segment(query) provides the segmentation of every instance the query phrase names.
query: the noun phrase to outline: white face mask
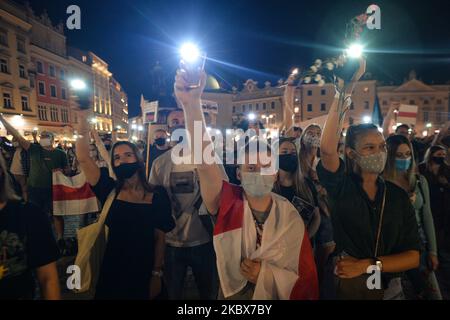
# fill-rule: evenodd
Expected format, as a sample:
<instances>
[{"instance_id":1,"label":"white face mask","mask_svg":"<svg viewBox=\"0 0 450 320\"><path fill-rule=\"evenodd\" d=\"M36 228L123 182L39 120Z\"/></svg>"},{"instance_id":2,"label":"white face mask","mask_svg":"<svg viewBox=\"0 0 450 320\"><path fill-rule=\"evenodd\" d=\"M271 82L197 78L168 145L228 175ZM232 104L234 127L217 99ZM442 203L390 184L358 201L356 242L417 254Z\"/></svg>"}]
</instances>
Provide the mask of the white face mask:
<instances>
[{"instance_id":1,"label":"white face mask","mask_svg":"<svg viewBox=\"0 0 450 320\"><path fill-rule=\"evenodd\" d=\"M51 139L49 138L44 138L40 140L40 145L43 147L47 147L51 146L52 142L51 144Z\"/></svg>"},{"instance_id":2,"label":"white face mask","mask_svg":"<svg viewBox=\"0 0 450 320\"><path fill-rule=\"evenodd\" d=\"M308 134L304 136L303 140L305 144L311 147L318 148L320 147L321 136L313 136Z\"/></svg>"},{"instance_id":3,"label":"white face mask","mask_svg":"<svg viewBox=\"0 0 450 320\"><path fill-rule=\"evenodd\" d=\"M253 197L263 197L267 195L272 191L274 183L274 176L270 175L263 175L259 172L241 172L241 184L247 194Z\"/></svg>"}]
</instances>

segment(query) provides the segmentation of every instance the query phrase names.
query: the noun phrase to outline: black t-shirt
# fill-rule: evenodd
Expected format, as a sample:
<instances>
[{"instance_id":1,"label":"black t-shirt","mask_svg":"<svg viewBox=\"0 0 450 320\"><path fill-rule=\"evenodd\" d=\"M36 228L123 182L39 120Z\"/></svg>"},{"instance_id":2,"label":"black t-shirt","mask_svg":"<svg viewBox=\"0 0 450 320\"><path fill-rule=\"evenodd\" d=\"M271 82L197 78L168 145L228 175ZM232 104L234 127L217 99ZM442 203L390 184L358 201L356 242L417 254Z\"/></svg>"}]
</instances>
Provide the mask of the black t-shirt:
<instances>
[{"instance_id":1,"label":"black t-shirt","mask_svg":"<svg viewBox=\"0 0 450 320\"><path fill-rule=\"evenodd\" d=\"M386 188L386 196L384 214L378 256L389 255L403 252L409 250L420 250L420 242L415 213L407 193L393 183L384 182L380 177L377 182L378 189L375 201L371 201L362 187L361 179L357 176L345 174L345 163L340 159L340 166L337 172L333 173L326 170L320 161L317 167L317 171L321 184L326 188L330 202L333 230L338 254L344 251L351 256L360 259L374 257L376 238L383 198L384 188Z\"/></svg>"},{"instance_id":2,"label":"black t-shirt","mask_svg":"<svg viewBox=\"0 0 450 320\"><path fill-rule=\"evenodd\" d=\"M32 299L34 290L34 281L32 275L32 270L56 261L58 259L59 253L51 228L50 223L46 214L32 204L15 201L10 201L0 212L0 299Z\"/></svg>"},{"instance_id":3,"label":"black t-shirt","mask_svg":"<svg viewBox=\"0 0 450 320\"><path fill-rule=\"evenodd\" d=\"M294 186L288 186L290 187L282 186L280 184L279 189L279 194L285 198L290 201L292 201L292 200L295 195L295 190Z\"/></svg>"},{"instance_id":4,"label":"black t-shirt","mask_svg":"<svg viewBox=\"0 0 450 320\"><path fill-rule=\"evenodd\" d=\"M105 222L109 229L108 241L97 285L96 299L147 299L149 295L149 285L154 262L154 236L155 228L167 233L175 227L171 212L170 200L164 188L156 187L154 191L153 199L151 204L132 203L115 199L112 204ZM116 186L116 182L109 177L107 168L101 168L101 176L99 182L92 188L103 205L109 194Z\"/></svg>"}]
</instances>

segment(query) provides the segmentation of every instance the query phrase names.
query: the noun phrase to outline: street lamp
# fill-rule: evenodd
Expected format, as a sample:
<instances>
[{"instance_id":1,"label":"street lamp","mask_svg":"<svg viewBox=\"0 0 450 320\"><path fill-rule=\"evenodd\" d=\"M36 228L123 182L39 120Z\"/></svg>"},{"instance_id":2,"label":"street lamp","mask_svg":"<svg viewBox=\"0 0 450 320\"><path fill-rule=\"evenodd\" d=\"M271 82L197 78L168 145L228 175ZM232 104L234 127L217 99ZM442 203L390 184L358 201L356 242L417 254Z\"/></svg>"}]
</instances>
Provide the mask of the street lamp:
<instances>
[{"instance_id":1,"label":"street lamp","mask_svg":"<svg viewBox=\"0 0 450 320\"><path fill-rule=\"evenodd\" d=\"M298 113L299 111L299 107L295 107L294 110L295 113Z\"/></svg>"},{"instance_id":2,"label":"street lamp","mask_svg":"<svg viewBox=\"0 0 450 320\"><path fill-rule=\"evenodd\" d=\"M371 123L372 122L372 118L369 116L364 116L363 118L363 122L366 123Z\"/></svg>"},{"instance_id":3,"label":"street lamp","mask_svg":"<svg viewBox=\"0 0 450 320\"><path fill-rule=\"evenodd\" d=\"M86 84L83 80L79 79L72 79L70 83L72 89L77 91L80 90L84 90L86 88Z\"/></svg>"}]
</instances>

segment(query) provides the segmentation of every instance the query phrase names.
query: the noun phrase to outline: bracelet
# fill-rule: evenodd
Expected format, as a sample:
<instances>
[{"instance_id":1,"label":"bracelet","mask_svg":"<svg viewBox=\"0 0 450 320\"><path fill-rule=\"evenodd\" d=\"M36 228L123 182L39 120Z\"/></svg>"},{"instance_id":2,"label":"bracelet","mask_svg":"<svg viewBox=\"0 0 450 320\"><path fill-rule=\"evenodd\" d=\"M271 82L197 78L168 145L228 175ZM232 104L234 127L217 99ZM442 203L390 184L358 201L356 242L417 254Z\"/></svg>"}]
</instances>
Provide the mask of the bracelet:
<instances>
[{"instance_id":1,"label":"bracelet","mask_svg":"<svg viewBox=\"0 0 450 320\"><path fill-rule=\"evenodd\" d=\"M153 270L152 272L152 276L154 276L162 278L163 276L163 271L157 271Z\"/></svg>"}]
</instances>

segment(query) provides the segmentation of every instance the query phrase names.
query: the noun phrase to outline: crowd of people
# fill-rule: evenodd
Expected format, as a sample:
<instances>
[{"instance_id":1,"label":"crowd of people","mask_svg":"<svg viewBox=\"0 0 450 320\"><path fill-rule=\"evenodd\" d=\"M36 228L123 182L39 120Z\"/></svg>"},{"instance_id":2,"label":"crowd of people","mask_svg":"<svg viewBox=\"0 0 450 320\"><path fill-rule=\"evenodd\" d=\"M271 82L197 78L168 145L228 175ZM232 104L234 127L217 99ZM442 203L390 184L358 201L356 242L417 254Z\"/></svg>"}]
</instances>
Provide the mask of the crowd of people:
<instances>
[{"instance_id":1,"label":"crowd of people","mask_svg":"<svg viewBox=\"0 0 450 320\"><path fill-rule=\"evenodd\" d=\"M57 260L68 251L63 216L52 215L52 175L56 169L68 176L83 175L99 202L102 214L94 213L94 219L84 219L84 225L101 222L99 230L106 230L107 242L101 254L101 264L87 284L95 299L163 299L178 300L186 298L186 278L191 271L200 300L226 299L340 299L407 299L440 300L450 298L450 128L444 128L436 135L423 139L415 138L412 128L405 124L390 132L394 109L390 110L384 121L383 130L372 124L351 125L344 132L343 123L355 84L366 71L363 58L350 83L340 81L324 127L315 124L302 128L286 120L286 130L279 138L267 141L247 136L240 153L244 161L231 164L218 161L194 163L192 150L199 148L218 156L209 134L200 143L189 137L169 144L168 133L161 129L153 133L153 143L118 141L113 137L102 138L89 124L89 111L79 111L78 138L74 146L55 146L55 136L50 132L34 133L32 142L26 139L0 115L0 121L13 140L2 138L0 164L0 298L29 299L35 297L35 283L39 284L40 299L61 299L61 291L57 268ZM175 95L184 112L184 129L193 137L195 123L202 123L203 133L207 131L200 100L205 82L204 72L198 87L189 87L185 70L177 73L174 87ZM293 82L288 80L285 97L288 111L293 107ZM260 124L246 120L239 125L242 130L253 129L256 133L264 127ZM278 163L278 170L270 171L271 165L260 158L262 151ZM174 156L189 160L175 164ZM371 266L379 278L372 282ZM85 246L69 254L80 255ZM257 149L251 148L251 141L257 141ZM178 143L187 147L183 149L172 147Z\"/></svg>"}]
</instances>

